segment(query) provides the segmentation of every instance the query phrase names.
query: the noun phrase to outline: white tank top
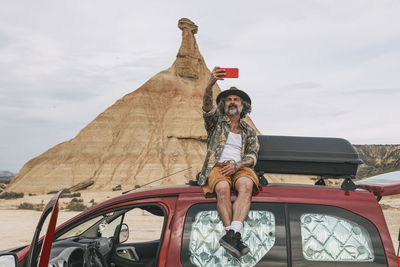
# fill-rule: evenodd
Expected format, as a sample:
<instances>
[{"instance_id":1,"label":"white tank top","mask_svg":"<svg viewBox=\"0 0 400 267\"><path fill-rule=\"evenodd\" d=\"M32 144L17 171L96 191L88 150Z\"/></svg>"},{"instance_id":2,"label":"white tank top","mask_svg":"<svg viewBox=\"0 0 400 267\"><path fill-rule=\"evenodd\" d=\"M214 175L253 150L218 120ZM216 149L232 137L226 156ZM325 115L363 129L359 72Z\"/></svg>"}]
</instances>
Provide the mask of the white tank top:
<instances>
[{"instance_id":1,"label":"white tank top","mask_svg":"<svg viewBox=\"0 0 400 267\"><path fill-rule=\"evenodd\" d=\"M223 150L220 158L218 162L224 162L229 160L240 161L241 159L242 138L240 134L229 132L227 140Z\"/></svg>"}]
</instances>

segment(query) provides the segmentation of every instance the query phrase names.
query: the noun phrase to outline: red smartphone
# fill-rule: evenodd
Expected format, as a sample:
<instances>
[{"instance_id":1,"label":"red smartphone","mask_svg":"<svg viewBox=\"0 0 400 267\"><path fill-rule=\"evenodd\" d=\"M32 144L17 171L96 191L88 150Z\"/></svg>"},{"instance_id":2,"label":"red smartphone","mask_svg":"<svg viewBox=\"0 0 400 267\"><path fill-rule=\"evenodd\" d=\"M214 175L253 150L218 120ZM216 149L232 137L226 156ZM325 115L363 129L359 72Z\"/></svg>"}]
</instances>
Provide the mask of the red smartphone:
<instances>
[{"instance_id":1,"label":"red smartphone","mask_svg":"<svg viewBox=\"0 0 400 267\"><path fill-rule=\"evenodd\" d=\"M220 77L225 78L238 78L239 73L239 69L237 68L221 68L219 69L224 69L226 73L226 75Z\"/></svg>"}]
</instances>

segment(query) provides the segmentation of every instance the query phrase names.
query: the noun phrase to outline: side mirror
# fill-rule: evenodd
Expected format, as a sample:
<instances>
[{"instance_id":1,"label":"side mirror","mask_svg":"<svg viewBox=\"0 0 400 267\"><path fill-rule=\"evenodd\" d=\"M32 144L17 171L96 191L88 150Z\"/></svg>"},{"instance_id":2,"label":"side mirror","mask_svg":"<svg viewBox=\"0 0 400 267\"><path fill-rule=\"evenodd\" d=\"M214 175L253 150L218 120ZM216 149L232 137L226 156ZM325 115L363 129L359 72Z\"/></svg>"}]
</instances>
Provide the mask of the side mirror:
<instances>
[{"instance_id":1,"label":"side mirror","mask_svg":"<svg viewBox=\"0 0 400 267\"><path fill-rule=\"evenodd\" d=\"M122 243L128 240L129 236L129 228L127 224L123 223L121 227L120 233L119 235L119 239L120 243Z\"/></svg>"},{"instance_id":2,"label":"side mirror","mask_svg":"<svg viewBox=\"0 0 400 267\"><path fill-rule=\"evenodd\" d=\"M4 254L0 255L0 266L15 267L18 265L18 259L16 255L17 254Z\"/></svg>"}]
</instances>

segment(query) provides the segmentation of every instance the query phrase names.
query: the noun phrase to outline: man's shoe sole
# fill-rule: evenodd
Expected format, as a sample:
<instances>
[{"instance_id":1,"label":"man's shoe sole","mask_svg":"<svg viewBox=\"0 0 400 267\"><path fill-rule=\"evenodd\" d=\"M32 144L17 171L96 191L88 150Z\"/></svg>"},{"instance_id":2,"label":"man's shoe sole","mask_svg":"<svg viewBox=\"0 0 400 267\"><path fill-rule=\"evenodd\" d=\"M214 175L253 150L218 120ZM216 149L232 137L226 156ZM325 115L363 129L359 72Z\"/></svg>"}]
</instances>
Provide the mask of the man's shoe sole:
<instances>
[{"instance_id":1,"label":"man's shoe sole","mask_svg":"<svg viewBox=\"0 0 400 267\"><path fill-rule=\"evenodd\" d=\"M242 255L241 254L237 249L233 247L225 241L222 239L220 240L219 241L220 245L225 248L227 252L236 258L238 258Z\"/></svg>"},{"instance_id":2,"label":"man's shoe sole","mask_svg":"<svg viewBox=\"0 0 400 267\"><path fill-rule=\"evenodd\" d=\"M250 252L250 249L249 248L245 248L247 249L242 249L244 250L240 251L241 256L244 256Z\"/></svg>"}]
</instances>

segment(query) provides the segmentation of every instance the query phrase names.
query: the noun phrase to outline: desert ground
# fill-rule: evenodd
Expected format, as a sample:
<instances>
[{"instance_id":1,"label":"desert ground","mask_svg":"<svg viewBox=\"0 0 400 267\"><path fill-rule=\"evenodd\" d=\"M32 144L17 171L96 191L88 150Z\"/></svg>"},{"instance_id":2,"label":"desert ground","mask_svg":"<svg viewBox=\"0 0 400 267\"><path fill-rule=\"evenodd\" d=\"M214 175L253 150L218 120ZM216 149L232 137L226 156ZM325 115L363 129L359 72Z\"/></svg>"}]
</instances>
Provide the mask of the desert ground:
<instances>
[{"instance_id":1,"label":"desert ground","mask_svg":"<svg viewBox=\"0 0 400 267\"><path fill-rule=\"evenodd\" d=\"M51 199L52 195L37 195L35 196L24 196L24 198L12 199L8 200L0 199L0 216L1 220L0 235L0 251L6 249L30 243L32 237L35 230L36 225L39 220L41 211L17 209L19 205L24 202L35 204L47 203ZM161 229L160 222L155 216L151 216L143 212L134 212L130 220L135 221L135 225L134 229L130 229L130 236L134 237L136 241L150 240L149 237L159 235L157 229ZM399 243L397 240L400 226L400 196L383 198L380 202L396 251ZM110 198L120 195L122 191L108 192L98 192L84 191L80 193L84 204L90 207L93 201L99 203ZM81 212L76 212L66 211L65 207L69 204L72 198L60 198L60 205L61 209L57 223L59 225Z\"/></svg>"}]
</instances>

